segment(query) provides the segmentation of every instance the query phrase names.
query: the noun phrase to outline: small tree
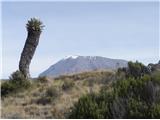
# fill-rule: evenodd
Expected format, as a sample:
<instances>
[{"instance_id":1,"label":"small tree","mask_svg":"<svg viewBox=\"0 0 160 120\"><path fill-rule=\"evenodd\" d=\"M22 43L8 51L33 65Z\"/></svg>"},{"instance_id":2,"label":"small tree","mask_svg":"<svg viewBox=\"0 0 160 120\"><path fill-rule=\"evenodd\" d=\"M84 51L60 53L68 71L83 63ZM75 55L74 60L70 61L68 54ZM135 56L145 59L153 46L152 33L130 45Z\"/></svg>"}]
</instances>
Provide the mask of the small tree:
<instances>
[{"instance_id":1,"label":"small tree","mask_svg":"<svg viewBox=\"0 0 160 120\"><path fill-rule=\"evenodd\" d=\"M142 77L144 74L149 74L150 72L149 73L149 68L148 68L144 65L141 63L137 61L135 63L130 61L129 63L128 61L128 69L127 73L128 75L133 77L136 78Z\"/></svg>"},{"instance_id":2,"label":"small tree","mask_svg":"<svg viewBox=\"0 0 160 120\"><path fill-rule=\"evenodd\" d=\"M30 76L29 70L29 66L33 57L34 54L37 46L39 42L40 35L44 26L43 25L41 21L35 18L31 18L26 25L27 31L28 31L28 35L26 40L25 45L21 54L21 56L19 64L19 70L24 74L25 78L29 78Z\"/></svg>"}]
</instances>

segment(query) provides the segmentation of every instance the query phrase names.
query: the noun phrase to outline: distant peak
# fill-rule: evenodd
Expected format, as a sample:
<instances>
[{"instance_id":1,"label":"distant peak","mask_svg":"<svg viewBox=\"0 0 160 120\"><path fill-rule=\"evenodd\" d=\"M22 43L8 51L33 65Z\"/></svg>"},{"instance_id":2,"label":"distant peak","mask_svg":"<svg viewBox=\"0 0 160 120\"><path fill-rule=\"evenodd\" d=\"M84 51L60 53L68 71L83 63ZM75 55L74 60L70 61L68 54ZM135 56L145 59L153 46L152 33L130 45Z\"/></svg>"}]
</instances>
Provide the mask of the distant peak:
<instances>
[{"instance_id":1,"label":"distant peak","mask_svg":"<svg viewBox=\"0 0 160 120\"><path fill-rule=\"evenodd\" d=\"M101 70L117 70L117 69L122 67L126 67L128 66L128 62L124 60L123 61L118 59L111 59L99 56L88 56L74 55L70 55L65 57L56 63L51 66L46 70L42 73L41 72L40 76L51 76L56 77L62 75L79 73L88 71ZM119 63L118 65L116 64Z\"/></svg>"}]
</instances>

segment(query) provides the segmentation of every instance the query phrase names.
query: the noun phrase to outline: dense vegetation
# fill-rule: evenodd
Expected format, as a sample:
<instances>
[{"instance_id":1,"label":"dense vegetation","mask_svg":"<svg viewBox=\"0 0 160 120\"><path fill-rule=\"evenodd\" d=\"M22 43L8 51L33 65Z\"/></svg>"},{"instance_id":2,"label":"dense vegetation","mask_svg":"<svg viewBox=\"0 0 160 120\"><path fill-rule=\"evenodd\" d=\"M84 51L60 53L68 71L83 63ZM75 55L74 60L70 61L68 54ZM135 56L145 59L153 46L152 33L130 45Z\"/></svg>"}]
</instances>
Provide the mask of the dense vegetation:
<instances>
[{"instance_id":1,"label":"dense vegetation","mask_svg":"<svg viewBox=\"0 0 160 120\"><path fill-rule=\"evenodd\" d=\"M10 80L1 83L2 109L2 118L160 118L160 71L155 69L153 70L149 68L141 63L137 62L128 62L128 68L120 68L117 72L101 71L88 72L84 73L67 76L61 76L54 79L45 77L41 77L34 80L27 80L23 74L19 71L14 72L10 77Z\"/></svg>"},{"instance_id":2,"label":"dense vegetation","mask_svg":"<svg viewBox=\"0 0 160 120\"><path fill-rule=\"evenodd\" d=\"M7 81L3 83L2 82L1 89L1 97L7 96L7 95L21 91L25 90L31 86L31 85L30 81L26 79L24 75L19 71L15 71L17 72L12 73L9 79L11 79Z\"/></svg>"},{"instance_id":3,"label":"dense vegetation","mask_svg":"<svg viewBox=\"0 0 160 120\"><path fill-rule=\"evenodd\" d=\"M125 77L122 79L118 80L112 84L112 89L110 90L107 88L102 88L100 92L96 94L94 93L89 94L82 97L79 100L74 106L70 115L69 114L69 118L160 118L160 71L156 71L150 72L143 64L136 62L137 63L129 62L127 70L125 69L120 69L118 72L119 75L123 73L125 73Z\"/></svg>"},{"instance_id":4,"label":"dense vegetation","mask_svg":"<svg viewBox=\"0 0 160 120\"><path fill-rule=\"evenodd\" d=\"M90 72L86 72L78 74L63 76L56 78L41 77L33 80L27 80L23 82L28 82L30 83L29 87L23 88L24 85L18 83L14 83L15 88L9 91L10 85L13 85L11 81L13 80L11 79L7 81L1 81L1 87L4 91L2 96L1 105L2 110L1 113L1 118L35 118L39 119L50 118L67 118L68 115L70 111L70 107L76 102L77 102L80 97L88 93L93 92L99 92L100 88L104 85L109 85L111 81L115 79L114 74L114 72L110 71L94 71ZM19 78L15 78L16 82ZM24 80L22 74L22 80ZM21 72L20 75L21 77Z\"/></svg>"}]
</instances>

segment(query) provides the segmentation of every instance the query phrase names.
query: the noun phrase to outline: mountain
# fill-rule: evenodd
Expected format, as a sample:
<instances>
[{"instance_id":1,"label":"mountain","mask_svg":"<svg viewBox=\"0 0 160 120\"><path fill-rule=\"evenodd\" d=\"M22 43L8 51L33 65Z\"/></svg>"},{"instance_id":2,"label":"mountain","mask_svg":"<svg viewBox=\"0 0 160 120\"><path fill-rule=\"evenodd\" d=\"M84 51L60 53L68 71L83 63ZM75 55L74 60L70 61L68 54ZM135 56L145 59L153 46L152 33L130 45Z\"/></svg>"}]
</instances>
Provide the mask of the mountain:
<instances>
[{"instance_id":1,"label":"mountain","mask_svg":"<svg viewBox=\"0 0 160 120\"><path fill-rule=\"evenodd\" d=\"M50 67L39 75L41 77L43 76L56 77L60 75L62 75L78 73L89 71L98 70L116 70L118 68L123 67L127 67L127 61L119 59L113 59L97 56L68 56L59 61L55 64Z\"/></svg>"}]
</instances>

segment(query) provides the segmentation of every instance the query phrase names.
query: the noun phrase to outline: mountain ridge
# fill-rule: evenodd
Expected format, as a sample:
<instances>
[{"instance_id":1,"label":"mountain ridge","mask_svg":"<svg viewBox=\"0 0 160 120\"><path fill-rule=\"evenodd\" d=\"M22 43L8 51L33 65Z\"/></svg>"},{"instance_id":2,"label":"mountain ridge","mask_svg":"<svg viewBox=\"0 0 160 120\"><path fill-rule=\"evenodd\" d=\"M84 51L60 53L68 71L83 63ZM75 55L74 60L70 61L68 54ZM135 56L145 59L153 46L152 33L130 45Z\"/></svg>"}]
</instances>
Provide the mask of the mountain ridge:
<instances>
[{"instance_id":1,"label":"mountain ridge","mask_svg":"<svg viewBox=\"0 0 160 120\"><path fill-rule=\"evenodd\" d=\"M60 75L64 75L78 73L90 71L97 70L116 70L117 68L126 67L127 67L128 61L120 59L114 59L98 56L86 56L70 55L72 56L68 56L62 59L56 63L52 65L46 70L39 75L40 77L47 76L52 77L56 77Z\"/></svg>"}]
</instances>

